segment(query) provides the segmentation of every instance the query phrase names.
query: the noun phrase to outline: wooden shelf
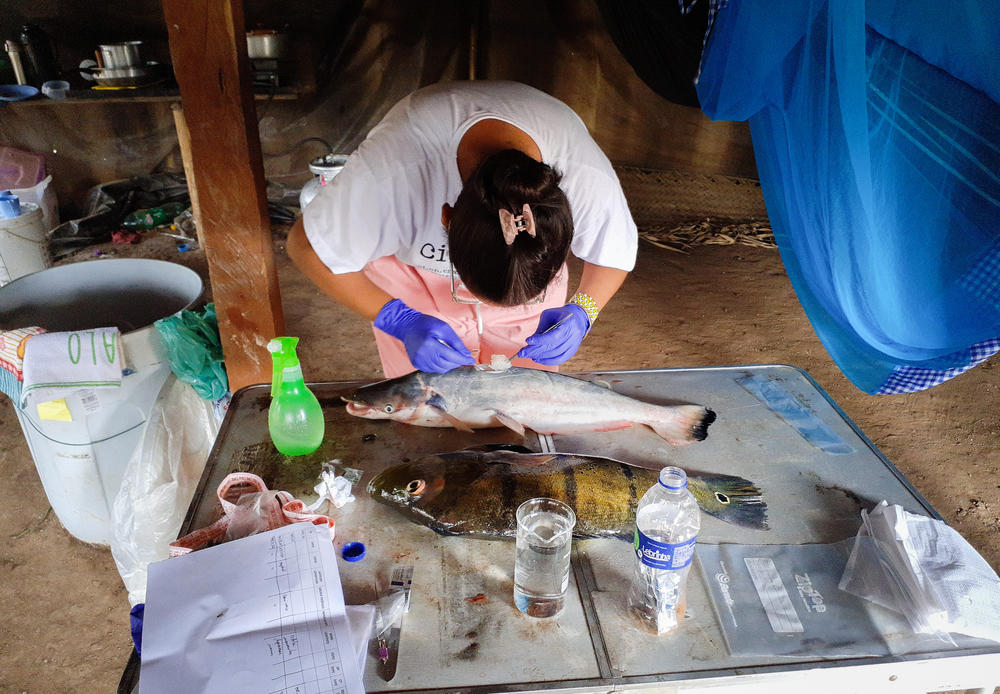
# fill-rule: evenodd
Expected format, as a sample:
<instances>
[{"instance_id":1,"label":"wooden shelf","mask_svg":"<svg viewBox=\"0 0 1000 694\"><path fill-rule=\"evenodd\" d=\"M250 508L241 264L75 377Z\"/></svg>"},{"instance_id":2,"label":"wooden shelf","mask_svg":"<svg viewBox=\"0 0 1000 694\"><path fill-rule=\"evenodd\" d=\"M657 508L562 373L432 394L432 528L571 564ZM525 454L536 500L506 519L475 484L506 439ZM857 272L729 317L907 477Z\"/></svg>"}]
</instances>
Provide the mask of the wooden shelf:
<instances>
[{"instance_id":1,"label":"wooden shelf","mask_svg":"<svg viewBox=\"0 0 1000 694\"><path fill-rule=\"evenodd\" d=\"M123 89L88 89L70 90L65 99L56 100L40 95L23 101L7 102L7 106L56 106L66 104L95 103L179 102L180 94L178 87L166 87L150 86L146 87ZM296 87L279 87L273 91L255 90L254 96L256 101L265 101L269 100L282 101L295 100L312 93L312 89L303 89Z\"/></svg>"}]
</instances>

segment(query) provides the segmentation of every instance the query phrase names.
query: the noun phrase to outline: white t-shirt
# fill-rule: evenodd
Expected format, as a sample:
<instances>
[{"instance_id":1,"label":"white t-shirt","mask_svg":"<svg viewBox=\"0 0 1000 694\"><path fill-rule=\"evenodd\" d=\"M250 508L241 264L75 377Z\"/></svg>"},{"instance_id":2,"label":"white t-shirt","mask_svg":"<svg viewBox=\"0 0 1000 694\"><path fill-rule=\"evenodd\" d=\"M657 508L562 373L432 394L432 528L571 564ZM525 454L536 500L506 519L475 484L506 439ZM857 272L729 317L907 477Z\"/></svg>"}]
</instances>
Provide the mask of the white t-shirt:
<instances>
[{"instance_id":1,"label":"white t-shirt","mask_svg":"<svg viewBox=\"0 0 1000 694\"><path fill-rule=\"evenodd\" d=\"M637 231L618 180L609 161L590 136L583 121L566 105L541 91L517 82L445 82L423 88L398 101L349 158L341 172L313 198L303 211L304 229L313 249L325 265L336 274L358 271L375 258L394 255L404 263L447 277L449 270L447 240L440 220L443 203L454 204L462 188L456 156L460 140L471 126L485 118L505 121L527 133L539 148L544 162L563 174L560 186L569 200L575 225L571 253L592 264L632 271L637 249Z\"/></svg>"}]
</instances>

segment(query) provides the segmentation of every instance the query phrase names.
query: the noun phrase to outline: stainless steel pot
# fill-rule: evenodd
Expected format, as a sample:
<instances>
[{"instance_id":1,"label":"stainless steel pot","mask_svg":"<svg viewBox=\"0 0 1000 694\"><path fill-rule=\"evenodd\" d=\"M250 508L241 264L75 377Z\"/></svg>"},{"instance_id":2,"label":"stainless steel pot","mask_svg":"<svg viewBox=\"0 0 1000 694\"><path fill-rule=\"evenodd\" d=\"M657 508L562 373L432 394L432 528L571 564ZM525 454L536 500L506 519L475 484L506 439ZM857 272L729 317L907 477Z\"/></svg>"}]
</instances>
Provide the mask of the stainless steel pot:
<instances>
[{"instance_id":1,"label":"stainless steel pot","mask_svg":"<svg viewBox=\"0 0 1000 694\"><path fill-rule=\"evenodd\" d=\"M253 59L280 59L286 56L288 48L288 35L274 31L258 30L247 33L248 58Z\"/></svg>"},{"instance_id":2,"label":"stainless steel pot","mask_svg":"<svg viewBox=\"0 0 1000 694\"><path fill-rule=\"evenodd\" d=\"M103 68L113 69L122 68L139 67L143 65L141 54L142 41L129 41L120 43L99 45L99 51Z\"/></svg>"}]
</instances>

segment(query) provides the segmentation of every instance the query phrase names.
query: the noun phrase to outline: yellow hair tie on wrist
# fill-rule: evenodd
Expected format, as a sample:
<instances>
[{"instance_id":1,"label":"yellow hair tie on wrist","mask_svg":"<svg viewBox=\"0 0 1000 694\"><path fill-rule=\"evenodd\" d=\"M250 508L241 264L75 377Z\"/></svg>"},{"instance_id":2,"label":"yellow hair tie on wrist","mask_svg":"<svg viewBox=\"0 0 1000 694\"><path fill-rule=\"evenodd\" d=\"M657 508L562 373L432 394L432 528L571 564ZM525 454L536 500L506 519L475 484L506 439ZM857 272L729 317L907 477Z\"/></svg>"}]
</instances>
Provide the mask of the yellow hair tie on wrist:
<instances>
[{"instance_id":1,"label":"yellow hair tie on wrist","mask_svg":"<svg viewBox=\"0 0 1000 694\"><path fill-rule=\"evenodd\" d=\"M582 292L577 292L569 299L568 303L580 306L586 313L592 326L598 317L599 311L597 304L594 298L587 294Z\"/></svg>"}]
</instances>

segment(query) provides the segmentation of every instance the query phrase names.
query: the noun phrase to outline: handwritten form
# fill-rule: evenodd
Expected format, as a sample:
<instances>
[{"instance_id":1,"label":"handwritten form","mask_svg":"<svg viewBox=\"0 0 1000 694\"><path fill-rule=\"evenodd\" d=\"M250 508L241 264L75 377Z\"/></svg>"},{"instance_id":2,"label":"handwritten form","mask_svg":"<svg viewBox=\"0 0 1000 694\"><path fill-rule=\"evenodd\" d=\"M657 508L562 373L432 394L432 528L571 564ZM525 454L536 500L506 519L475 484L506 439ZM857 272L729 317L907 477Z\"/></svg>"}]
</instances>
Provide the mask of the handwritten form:
<instances>
[{"instance_id":1,"label":"handwritten form","mask_svg":"<svg viewBox=\"0 0 1000 694\"><path fill-rule=\"evenodd\" d=\"M364 690L350 634L333 543L327 529L302 522L149 565L148 571L139 694L152 694L184 692L286 694L363 694Z\"/></svg>"}]
</instances>

